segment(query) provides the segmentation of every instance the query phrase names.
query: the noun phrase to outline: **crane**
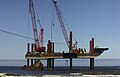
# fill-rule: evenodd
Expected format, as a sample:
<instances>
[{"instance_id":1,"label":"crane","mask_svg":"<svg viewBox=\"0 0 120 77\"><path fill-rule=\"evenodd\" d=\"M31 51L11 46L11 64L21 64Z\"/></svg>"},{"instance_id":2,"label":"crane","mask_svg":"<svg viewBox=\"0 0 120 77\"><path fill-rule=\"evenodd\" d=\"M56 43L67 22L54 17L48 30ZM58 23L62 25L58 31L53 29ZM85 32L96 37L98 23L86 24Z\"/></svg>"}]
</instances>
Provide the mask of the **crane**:
<instances>
[{"instance_id":1,"label":"crane","mask_svg":"<svg viewBox=\"0 0 120 77\"><path fill-rule=\"evenodd\" d=\"M40 20L37 20L40 27L39 37L40 41L40 46L43 47L43 38L44 30L41 24L40 25Z\"/></svg>"},{"instance_id":2,"label":"crane","mask_svg":"<svg viewBox=\"0 0 120 77\"><path fill-rule=\"evenodd\" d=\"M70 38L71 36L70 40L69 40L67 32L63 21L62 14L57 4L57 1L53 0L52 1L54 4L56 12L59 22L60 23L63 34L67 45L69 49L69 52L72 51L72 47L73 49L72 44L72 32L70 30ZM77 40L75 44L74 43L74 48L77 43Z\"/></svg>"},{"instance_id":3,"label":"crane","mask_svg":"<svg viewBox=\"0 0 120 77\"><path fill-rule=\"evenodd\" d=\"M33 2L33 0L29 0L29 12L31 16L32 23L34 36L35 44L35 51L45 51L45 47L43 47L43 30L44 32L43 28L40 29L39 38L38 36L36 23L36 19L34 7Z\"/></svg>"}]
</instances>

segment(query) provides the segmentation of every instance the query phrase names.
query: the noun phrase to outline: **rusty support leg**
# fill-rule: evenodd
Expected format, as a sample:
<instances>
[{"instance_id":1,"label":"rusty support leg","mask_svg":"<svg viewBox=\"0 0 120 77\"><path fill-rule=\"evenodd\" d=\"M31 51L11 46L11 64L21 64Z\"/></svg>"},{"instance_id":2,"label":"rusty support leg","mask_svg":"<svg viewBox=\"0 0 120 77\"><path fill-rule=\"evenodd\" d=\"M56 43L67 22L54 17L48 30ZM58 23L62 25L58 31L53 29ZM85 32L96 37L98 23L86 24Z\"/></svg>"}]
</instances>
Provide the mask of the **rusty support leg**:
<instances>
[{"instance_id":1,"label":"rusty support leg","mask_svg":"<svg viewBox=\"0 0 120 77\"><path fill-rule=\"evenodd\" d=\"M30 43L27 43L27 53L31 52L30 51ZM27 59L27 65L29 68L29 59Z\"/></svg>"},{"instance_id":2,"label":"rusty support leg","mask_svg":"<svg viewBox=\"0 0 120 77\"><path fill-rule=\"evenodd\" d=\"M72 58L70 58L70 69L72 69Z\"/></svg>"},{"instance_id":3,"label":"rusty support leg","mask_svg":"<svg viewBox=\"0 0 120 77\"><path fill-rule=\"evenodd\" d=\"M36 61L38 60L34 59L34 63L38 62Z\"/></svg>"},{"instance_id":4,"label":"rusty support leg","mask_svg":"<svg viewBox=\"0 0 120 77\"><path fill-rule=\"evenodd\" d=\"M47 53L50 54L52 53L52 44L49 39L47 46Z\"/></svg>"},{"instance_id":5,"label":"rusty support leg","mask_svg":"<svg viewBox=\"0 0 120 77\"><path fill-rule=\"evenodd\" d=\"M31 59L31 65L33 65L33 59Z\"/></svg>"},{"instance_id":6,"label":"rusty support leg","mask_svg":"<svg viewBox=\"0 0 120 77\"><path fill-rule=\"evenodd\" d=\"M33 52L34 46L34 44L31 44L31 52ZM33 65L33 59L31 59L31 65Z\"/></svg>"},{"instance_id":7,"label":"rusty support leg","mask_svg":"<svg viewBox=\"0 0 120 77\"><path fill-rule=\"evenodd\" d=\"M54 68L54 59L55 58L51 59L51 65L53 66L51 66L53 70ZM52 53L54 53L54 41L52 44Z\"/></svg>"},{"instance_id":8,"label":"rusty support leg","mask_svg":"<svg viewBox=\"0 0 120 77\"><path fill-rule=\"evenodd\" d=\"M51 66L51 59L47 59L47 69L50 70Z\"/></svg>"},{"instance_id":9,"label":"rusty support leg","mask_svg":"<svg viewBox=\"0 0 120 77\"><path fill-rule=\"evenodd\" d=\"M54 59L51 59L51 68L54 69Z\"/></svg>"},{"instance_id":10,"label":"rusty support leg","mask_svg":"<svg viewBox=\"0 0 120 77\"><path fill-rule=\"evenodd\" d=\"M34 44L31 44L31 52L35 51L34 50Z\"/></svg>"},{"instance_id":11,"label":"rusty support leg","mask_svg":"<svg viewBox=\"0 0 120 77\"><path fill-rule=\"evenodd\" d=\"M90 70L94 70L94 58L90 58Z\"/></svg>"},{"instance_id":12,"label":"rusty support leg","mask_svg":"<svg viewBox=\"0 0 120 77\"><path fill-rule=\"evenodd\" d=\"M27 59L27 65L29 68L29 59Z\"/></svg>"},{"instance_id":13,"label":"rusty support leg","mask_svg":"<svg viewBox=\"0 0 120 77\"><path fill-rule=\"evenodd\" d=\"M94 52L94 38L92 38L92 50L91 48L93 54Z\"/></svg>"},{"instance_id":14,"label":"rusty support leg","mask_svg":"<svg viewBox=\"0 0 120 77\"><path fill-rule=\"evenodd\" d=\"M30 52L30 43L27 43L27 52Z\"/></svg>"},{"instance_id":15,"label":"rusty support leg","mask_svg":"<svg viewBox=\"0 0 120 77\"><path fill-rule=\"evenodd\" d=\"M49 59L50 65L50 70L52 67L52 59Z\"/></svg>"},{"instance_id":16,"label":"rusty support leg","mask_svg":"<svg viewBox=\"0 0 120 77\"><path fill-rule=\"evenodd\" d=\"M69 52L72 52L72 31L70 31L70 35L69 39L70 37L69 46L70 44L69 48Z\"/></svg>"},{"instance_id":17,"label":"rusty support leg","mask_svg":"<svg viewBox=\"0 0 120 77\"><path fill-rule=\"evenodd\" d=\"M90 53L93 54L94 52L94 39L93 37L91 41L90 39Z\"/></svg>"}]
</instances>

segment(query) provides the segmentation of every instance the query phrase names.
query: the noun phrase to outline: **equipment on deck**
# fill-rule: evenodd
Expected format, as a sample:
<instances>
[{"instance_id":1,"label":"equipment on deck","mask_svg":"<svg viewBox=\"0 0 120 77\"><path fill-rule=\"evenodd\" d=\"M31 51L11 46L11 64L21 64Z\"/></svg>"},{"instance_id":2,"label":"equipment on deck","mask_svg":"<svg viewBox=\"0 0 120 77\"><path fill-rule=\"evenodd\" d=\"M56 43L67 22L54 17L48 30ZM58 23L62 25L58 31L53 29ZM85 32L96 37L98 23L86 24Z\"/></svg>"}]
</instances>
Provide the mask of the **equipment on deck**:
<instances>
[{"instance_id":1,"label":"equipment on deck","mask_svg":"<svg viewBox=\"0 0 120 77\"><path fill-rule=\"evenodd\" d=\"M37 28L36 23L36 18L34 9L33 0L29 0L29 12L31 16L32 23L34 36L35 44L35 51L44 52L45 52L45 47L43 47L43 32L44 30L41 26L40 32L39 36L40 35L38 38Z\"/></svg>"}]
</instances>

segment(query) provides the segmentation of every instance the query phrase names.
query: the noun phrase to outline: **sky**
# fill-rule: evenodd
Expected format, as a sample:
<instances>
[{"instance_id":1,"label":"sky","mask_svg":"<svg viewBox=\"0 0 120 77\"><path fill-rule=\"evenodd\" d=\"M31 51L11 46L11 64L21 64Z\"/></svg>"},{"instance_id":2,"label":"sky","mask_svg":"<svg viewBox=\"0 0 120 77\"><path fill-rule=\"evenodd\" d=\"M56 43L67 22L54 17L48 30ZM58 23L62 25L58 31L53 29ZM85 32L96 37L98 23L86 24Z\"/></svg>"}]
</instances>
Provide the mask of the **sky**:
<instances>
[{"instance_id":1,"label":"sky","mask_svg":"<svg viewBox=\"0 0 120 77\"><path fill-rule=\"evenodd\" d=\"M120 30L120 0L57 0L59 6L66 23L69 27L78 43L78 47L82 48L86 48L89 53L89 43L90 39L94 37L95 39L95 46L102 47L108 47L109 49L110 50L104 52L101 56L97 57L97 59L120 59L120 34L119 36ZM33 38L33 34L30 16L29 15L29 9L28 0L0 0L0 30L4 30L18 34ZM44 40L46 41L51 39L51 22L55 24L52 27L52 39L55 43L55 51L58 52L65 51L68 49L58 20L56 14L53 4L51 0L34 0L34 4L37 12L36 20L37 19L39 18L43 28L44 28ZM26 48L27 42L34 43L34 40L32 40L12 35L2 32L0 32L0 59L25 59ZM47 42L44 42L44 46L46 46ZM66 28L69 36L69 32L67 27ZM37 23L37 27L39 28L39 26ZM58 43L62 43L63 44L58 44Z\"/></svg>"}]
</instances>

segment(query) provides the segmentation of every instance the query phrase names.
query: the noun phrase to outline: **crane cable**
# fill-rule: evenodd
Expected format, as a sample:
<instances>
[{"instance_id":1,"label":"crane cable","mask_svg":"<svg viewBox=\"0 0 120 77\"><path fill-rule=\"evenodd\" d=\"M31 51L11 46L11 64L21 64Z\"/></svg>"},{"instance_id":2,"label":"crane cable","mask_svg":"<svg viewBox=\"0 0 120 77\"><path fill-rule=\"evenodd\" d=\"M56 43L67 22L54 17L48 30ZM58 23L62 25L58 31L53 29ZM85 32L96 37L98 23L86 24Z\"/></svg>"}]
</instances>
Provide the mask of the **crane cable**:
<instances>
[{"instance_id":1,"label":"crane cable","mask_svg":"<svg viewBox=\"0 0 120 77\"><path fill-rule=\"evenodd\" d=\"M71 30L65 19L65 18L61 12L61 14L63 18L63 22L64 20L65 24L69 31L71 31ZM75 34L72 35L75 42L76 43L77 43L76 39L74 35ZM60 6L59 5L59 7L60 7Z\"/></svg>"},{"instance_id":2,"label":"crane cable","mask_svg":"<svg viewBox=\"0 0 120 77\"><path fill-rule=\"evenodd\" d=\"M0 29L0 32L2 32L13 35L18 36L20 37L29 39L34 40L34 38L29 37L15 33L4 30ZM53 42L56 44L66 45L65 44L65 43ZM45 42L49 42L47 41L42 41Z\"/></svg>"},{"instance_id":3,"label":"crane cable","mask_svg":"<svg viewBox=\"0 0 120 77\"><path fill-rule=\"evenodd\" d=\"M34 5L36 15L37 17L37 21L40 28L42 28L42 27L39 16L35 6Z\"/></svg>"},{"instance_id":4,"label":"crane cable","mask_svg":"<svg viewBox=\"0 0 120 77\"><path fill-rule=\"evenodd\" d=\"M11 32L5 30L1 30L0 28L0 31L6 33L17 36L29 39L34 40L33 38L22 35Z\"/></svg>"},{"instance_id":5,"label":"crane cable","mask_svg":"<svg viewBox=\"0 0 120 77\"><path fill-rule=\"evenodd\" d=\"M63 19L69 31L71 31L71 30L66 21L63 15L61 14L63 17ZM75 40L76 43L76 39L73 33L72 37L73 35L73 39Z\"/></svg>"}]
</instances>

